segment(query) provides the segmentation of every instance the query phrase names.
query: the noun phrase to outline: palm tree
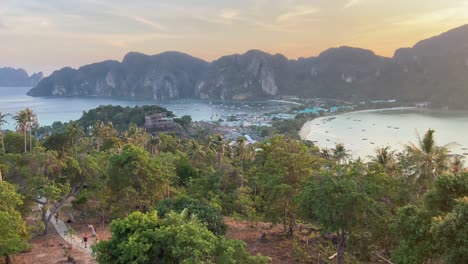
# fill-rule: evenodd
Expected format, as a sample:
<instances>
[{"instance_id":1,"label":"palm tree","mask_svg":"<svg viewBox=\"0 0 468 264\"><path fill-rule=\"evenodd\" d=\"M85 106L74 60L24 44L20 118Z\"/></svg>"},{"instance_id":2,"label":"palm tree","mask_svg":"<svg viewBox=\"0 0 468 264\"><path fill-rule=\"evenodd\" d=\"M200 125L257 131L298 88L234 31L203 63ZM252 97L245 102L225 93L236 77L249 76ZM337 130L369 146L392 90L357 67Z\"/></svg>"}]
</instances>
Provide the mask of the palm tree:
<instances>
[{"instance_id":1,"label":"palm tree","mask_svg":"<svg viewBox=\"0 0 468 264\"><path fill-rule=\"evenodd\" d=\"M447 165L448 149L450 145L438 146L435 144L434 135L435 131L429 128L422 139L418 134L418 145L411 143L405 147L409 157L415 160L417 168L416 181L420 187L420 195L424 194L427 189L434 179L436 177L448 169Z\"/></svg>"},{"instance_id":2,"label":"palm tree","mask_svg":"<svg viewBox=\"0 0 468 264\"><path fill-rule=\"evenodd\" d=\"M246 140L244 136L240 136L242 137L238 137L236 141L236 155L239 161L242 163L242 161L245 157L245 150Z\"/></svg>"},{"instance_id":3,"label":"palm tree","mask_svg":"<svg viewBox=\"0 0 468 264\"><path fill-rule=\"evenodd\" d=\"M2 127L4 124L8 124L8 123L5 119L6 117L10 115L11 114L4 114L2 115L1 111L0 114L0 139L3 151L3 154L7 154L6 153L3 137L3 134Z\"/></svg>"},{"instance_id":4,"label":"palm tree","mask_svg":"<svg viewBox=\"0 0 468 264\"><path fill-rule=\"evenodd\" d=\"M148 144L152 138L150 134L148 134L144 128L140 128L135 124L131 124L128 129L124 134L125 139L130 143L131 143L140 147L145 148Z\"/></svg>"},{"instance_id":5,"label":"palm tree","mask_svg":"<svg viewBox=\"0 0 468 264\"><path fill-rule=\"evenodd\" d=\"M382 165L386 170L390 171L394 169L396 165L395 153L396 152L391 150L390 146L385 146L387 147L380 148L376 148L374 157L371 157L371 160L375 163Z\"/></svg>"},{"instance_id":6,"label":"palm tree","mask_svg":"<svg viewBox=\"0 0 468 264\"><path fill-rule=\"evenodd\" d=\"M159 148L160 142L159 137L154 137L150 140L149 145L149 150L151 155L156 156L159 154Z\"/></svg>"},{"instance_id":7,"label":"palm tree","mask_svg":"<svg viewBox=\"0 0 468 264\"><path fill-rule=\"evenodd\" d=\"M84 135L84 131L83 128L79 125L78 121L73 121L69 123L65 130L65 132L69 139L73 147Z\"/></svg>"},{"instance_id":8,"label":"palm tree","mask_svg":"<svg viewBox=\"0 0 468 264\"><path fill-rule=\"evenodd\" d=\"M217 155L217 165L219 166L222 164L225 153L225 144L223 136L220 134L217 135L213 137L210 137L210 144L212 148L213 148Z\"/></svg>"},{"instance_id":9,"label":"palm tree","mask_svg":"<svg viewBox=\"0 0 468 264\"><path fill-rule=\"evenodd\" d=\"M95 139L97 152L103 144L104 139L106 131L105 132L106 128L104 122L103 122L100 120L98 120L94 126L93 131L93 135Z\"/></svg>"},{"instance_id":10,"label":"palm tree","mask_svg":"<svg viewBox=\"0 0 468 264\"><path fill-rule=\"evenodd\" d=\"M333 156L338 163L341 164L346 162L346 161L350 156L349 151L343 146L345 145L341 143L337 143L334 149L332 149Z\"/></svg>"},{"instance_id":11,"label":"palm tree","mask_svg":"<svg viewBox=\"0 0 468 264\"><path fill-rule=\"evenodd\" d=\"M16 129L24 134L24 152L27 152L27 134L29 123L29 119L28 112L25 110L21 110L17 112L17 113L14 117L14 118L16 122Z\"/></svg>"},{"instance_id":12,"label":"palm tree","mask_svg":"<svg viewBox=\"0 0 468 264\"><path fill-rule=\"evenodd\" d=\"M29 131L30 147L30 151L32 151L32 129L38 126L38 120L37 116L30 107L25 109L27 115L28 121L28 125L27 127Z\"/></svg>"},{"instance_id":13,"label":"palm tree","mask_svg":"<svg viewBox=\"0 0 468 264\"><path fill-rule=\"evenodd\" d=\"M202 145L197 142L197 141L192 139L192 140L189 141L188 155L189 154L191 160L196 164L198 164L206 155Z\"/></svg>"}]
</instances>

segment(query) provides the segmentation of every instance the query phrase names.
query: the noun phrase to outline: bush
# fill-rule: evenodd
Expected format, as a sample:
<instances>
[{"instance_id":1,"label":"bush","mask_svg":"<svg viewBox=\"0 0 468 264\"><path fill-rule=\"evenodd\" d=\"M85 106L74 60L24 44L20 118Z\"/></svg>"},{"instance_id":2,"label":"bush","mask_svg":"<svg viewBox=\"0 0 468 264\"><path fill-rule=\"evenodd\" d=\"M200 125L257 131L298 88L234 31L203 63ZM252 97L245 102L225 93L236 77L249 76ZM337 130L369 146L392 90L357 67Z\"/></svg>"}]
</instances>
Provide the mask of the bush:
<instances>
[{"instance_id":1,"label":"bush","mask_svg":"<svg viewBox=\"0 0 468 264\"><path fill-rule=\"evenodd\" d=\"M136 264L157 263L167 264L172 263L212 263L233 264L237 263L250 264L260 264L267 263L269 259L260 255L252 256L245 250L245 245L242 241L232 240L216 236L197 220L188 217L187 209L180 214L170 213L164 218L159 218L156 211L146 214L135 212L124 219L114 220L111 224L112 240L104 241L92 246L97 261L102 264L111 263L132 263Z\"/></svg>"},{"instance_id":2,"label":"bush","mask_svg":"<svg viewBox=\"0 0 468 264\"><path fill-rule=\"evenodd\" d=\"M202 203L198 200L188 197L183 196L173 199L168 199L161 201L157 207L157 210L160 216L163 217L169 213L170 211L174 211L179 213L186 209L187 209L189 214L194 215L203 223L205 224L210 231L217 235L224 235L227 228L220 210L210 205Z\"/></svg>"}]
</instances>

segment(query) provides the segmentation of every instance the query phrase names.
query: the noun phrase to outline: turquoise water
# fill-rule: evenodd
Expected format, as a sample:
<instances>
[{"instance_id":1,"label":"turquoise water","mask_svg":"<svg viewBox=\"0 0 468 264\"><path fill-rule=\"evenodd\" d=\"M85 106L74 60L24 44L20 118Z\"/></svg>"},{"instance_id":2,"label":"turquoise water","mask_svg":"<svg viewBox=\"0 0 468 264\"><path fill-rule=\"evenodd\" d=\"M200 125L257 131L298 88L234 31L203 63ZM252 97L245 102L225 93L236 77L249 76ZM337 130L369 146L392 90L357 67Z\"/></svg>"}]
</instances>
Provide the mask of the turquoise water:
<instances>
[{"instance_id":1,"label":"turquoise water","mask_svg":"<svg viewBox=\"0 0 468 264\"><path fill-rule=\"evenodd\" d=\"M84 98L80 98L66 97L62 98L52 97L32 97L25 95L30 87L0 87L0 112L13 114L22 109L29 107L38 114L40 125L49 125L56 121L63 121L75 120L81 117L82 112L95 108L100 105L118 105L125 106L148 105L159 105L164 107L173 112L178 116L191 115L194 121L206 121L217 120L225 115L244 113L260 115L264 113L283 109L287 109L291 106L285 103L266 101L257 102L221 101L193 100L180 100L164 101L105 98L90 97ZM12 120L8 119L9 123L3 129L14 129L14 124Z\"/></svg>"},{"instance_id":2,"label":"turquoise water","mask_svg":"<svg viewBox=\"0 0 468 264\"><path fill-rule=\"evenodd\" d=\"M402 150L405 144L409 144L410 142L417 143L418 139L417 135L423 136L426 131L431 128L435 130L435 138L438 145L451 144L450 149L453 154L464 154L468 159L468 138L466 134L468 130L468 112L457 111L418 109L395 109L393 110L382 110L362 112L355 112L329 117L320 118L307 122L303 127L300 133L301 137L312 141L316 141L317 145L323 148L332 148L337 143L342 143L353 153L354 157L358 157L365 158L369 155L373 155L377 146L383 147L388 145L397 150Z\"/></svg>"}]
</instances>

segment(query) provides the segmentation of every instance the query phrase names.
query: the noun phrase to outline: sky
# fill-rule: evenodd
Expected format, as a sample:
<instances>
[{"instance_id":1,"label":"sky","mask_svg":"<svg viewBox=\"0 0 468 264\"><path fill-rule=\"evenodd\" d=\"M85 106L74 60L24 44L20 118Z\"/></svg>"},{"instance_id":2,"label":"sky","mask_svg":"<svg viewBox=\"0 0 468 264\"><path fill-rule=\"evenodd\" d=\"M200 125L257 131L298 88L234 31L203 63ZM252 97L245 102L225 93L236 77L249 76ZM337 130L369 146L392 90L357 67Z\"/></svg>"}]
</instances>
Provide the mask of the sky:
<instances>
[{"instance_id":1,"label":"sky","mask_svg":"<svg viewBox=\"0 0 468 264\"><path fill-rule=\"evenodd\" d=\"M43 71L46 75L65 66L75 67L108 59L121 60L128 51L136 51L148 54L155 54L166 51L180 51L210 61L229 54L242 53L251 49L258 49L271 53L281 53L291 59L314 56L327 49L344 45L369 49L382 56L392 56L396 49L413 45L418 41L468 23L468 0L276 0L0 0L0 67L7 66L26 69L29 73Z\"/></svg>"}]
</instances>

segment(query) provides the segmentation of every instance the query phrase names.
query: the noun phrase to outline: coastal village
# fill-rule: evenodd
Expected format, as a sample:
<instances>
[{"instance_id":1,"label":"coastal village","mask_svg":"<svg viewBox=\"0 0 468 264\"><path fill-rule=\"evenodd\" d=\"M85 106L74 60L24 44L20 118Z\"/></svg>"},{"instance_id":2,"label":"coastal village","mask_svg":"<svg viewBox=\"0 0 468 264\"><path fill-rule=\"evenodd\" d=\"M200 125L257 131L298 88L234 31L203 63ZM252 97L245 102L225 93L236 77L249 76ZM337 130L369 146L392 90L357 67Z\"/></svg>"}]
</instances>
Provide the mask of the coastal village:
<instances>
[{"instance_id":1,"label":"coastal village","mask_svg":"<svg viewBox=\"0 0 468 264\"><path fill-rule=\"evenodd\" d=\"M240 111L236 113L227 113L220 116L215 116L216 120L202 121L194 122L193 126L210 130L210 132L220 134L233 145L239 137L244 137L246 144L251 144L264 139L270 135L269 130L273 127L276 122L299 119L304 121L318 117L359 110L388 108L400 106L396 100L379 100L362 102L355 104L351 102L319 98L307 99L301 99L293 97L287 97L275 101L282 104L289 104L289 107L281 107L278 111L274 111L266 113L247 113ZM174 120L176 119L166 113L153 113L145 116L145 122L143 126L148 132L155 136L160 133L173 133L183 137L184 133L184 128Z\"/></svg>"}]
</instances>

